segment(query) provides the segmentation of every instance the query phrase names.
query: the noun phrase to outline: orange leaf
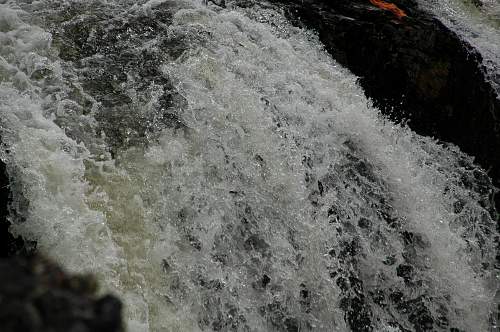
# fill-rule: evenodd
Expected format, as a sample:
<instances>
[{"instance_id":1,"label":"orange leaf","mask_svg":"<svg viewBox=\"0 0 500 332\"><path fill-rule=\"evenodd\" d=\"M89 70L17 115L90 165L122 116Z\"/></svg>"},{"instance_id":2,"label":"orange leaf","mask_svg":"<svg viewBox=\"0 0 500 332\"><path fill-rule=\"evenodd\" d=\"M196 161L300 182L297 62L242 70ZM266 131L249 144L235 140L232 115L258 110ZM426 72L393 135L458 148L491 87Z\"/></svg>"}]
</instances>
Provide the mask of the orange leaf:
<instances>
[{"instance_id":1,"label":"orange leaf","mask_svg":"<svg viewBox=\"0 0 500 332\"><path fill-rule=\"evenodd\" d=\"M382 9L391 11L392 13L398 17L398 19L402 19L402 18L407 16L407 14L395 4L386 2L382 0L370 0L371 3L376 6Z\"/></svg>"}]
</instances>

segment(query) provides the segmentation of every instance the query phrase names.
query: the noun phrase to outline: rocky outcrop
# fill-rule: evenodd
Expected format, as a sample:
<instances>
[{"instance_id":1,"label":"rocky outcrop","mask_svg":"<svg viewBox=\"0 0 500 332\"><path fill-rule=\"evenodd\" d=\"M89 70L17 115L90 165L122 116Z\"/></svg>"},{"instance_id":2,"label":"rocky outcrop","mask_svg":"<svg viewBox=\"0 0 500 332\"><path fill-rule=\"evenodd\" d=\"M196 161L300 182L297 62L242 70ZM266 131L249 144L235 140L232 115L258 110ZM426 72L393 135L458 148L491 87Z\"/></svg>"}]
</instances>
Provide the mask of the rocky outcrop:
<instances>
[{"instance_id":1,"label":"rocky outcrop","mask_svg":"<svg viewBox=\"0 0 500 332\"><path fill-rule=\"evenodd\" d=\"M33 252L36 243L12 235L9 231L10 223L7 218L9 214L8 207L10 197L9 180L6 171L6 165L0 160L0 331L5 332L39 332L46 331L59 332L122 331L121 310L121 301L114 297L109 295L100 298L96 295L97 283L91 275L69 275L54 263Z\"/></svg>"},{"instance_id":2,"label":"rocky outcrop","mask_svg":"<svg viewBox=\"0 0 500 332\"><path fill-rule=\"evenodd\" d=\"M26 331L24 332L57 331L65 332L72 331L78 332L95 331L122 331L121 316L121 302L113 296L95 297L97 284L93 276L77 276L67 274L55 264L40 256L34 255L30 257L19 255L14 257L0 259L0 314L0 324L2 332Z\"/></svg>"},{"instance_id":3,"label":"rocky outcrop","mask_svg":"<svg viewBox=\"0 0 500 332\"><path fill-rule=\"evenodd\" d=\"M500 183L500 102L495 82L490 82L482 63L481 55L436 19L419 9L412 0L396 0L392 1L409 15L399 20L390 12L376 7L367 0L275 0L285 11L288 17L297 24L316 30L321 40L335 59L360 77L359 82L366 94L382 111L396 121L408 120L409 126L418 133L454 143L467 153L476 157L477 162L487 170L498 187Z\"/></svg>"}]
</instances>

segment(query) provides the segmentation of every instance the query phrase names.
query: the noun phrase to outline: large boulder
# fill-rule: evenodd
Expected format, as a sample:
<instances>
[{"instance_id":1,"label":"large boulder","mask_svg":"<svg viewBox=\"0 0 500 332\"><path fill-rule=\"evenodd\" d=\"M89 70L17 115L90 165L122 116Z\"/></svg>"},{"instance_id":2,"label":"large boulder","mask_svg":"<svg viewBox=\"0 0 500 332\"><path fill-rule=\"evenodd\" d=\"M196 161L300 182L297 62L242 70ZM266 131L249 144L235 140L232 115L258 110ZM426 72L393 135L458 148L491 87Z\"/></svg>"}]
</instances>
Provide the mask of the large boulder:
<instances>
[{"instance_id":1,"label":"large boulder","mask_svg":"<svg viewBox=\"0 0 500 332\"><path fill-rule=\"evenodd\" d=\"M0 314L0 325L3 332L21 331L26 332L59 331L63 332L122 331L121 312L121 302L113 296L105 296L100 298L96 296L97 284L94 278L89 275L69 275L51 261L38 255L27 256L23 255L17 255L12 257L0 259Z\"/></svg>"},{"instance_id":2,"label":"large boulder","mask_svg":"<svg viewBox=\"0 0 500 332\"><path fill-rule=\"evenodd\" d=\"M477 162L485 168L498 186L500 181L500 101L497 88L499 82L493 82L484 68L480 54L456 34L410 0L392 0L408 15L400 20L391 12L372 5L369 0L274 0L297 25L305 26L316 31L327 50L340 63L360 77L359 82L368 97L385 113L397 121L407 120L410 127L419 133L454 143L467 153L476 157Z\"/></svg>"},{"instance_id":3,"label":"large boulder","mask_svg":"<svg viewBox=\"0 0 500 332\"><path fill-rule=\"evenodd\" d=\"M36 242L13 236L9 231L10 223L8 219L9 213L8 207L11 194L5 163L0 160L0 330L4 332L41 332L45 331L58 332L89 332L94 331L113 332L122 331L121 302L115 297L108 295L101 297L97 296L97 283L92 275L71 275L62 270L57 264L35 253Z\"/></svg>"}]
</instances>

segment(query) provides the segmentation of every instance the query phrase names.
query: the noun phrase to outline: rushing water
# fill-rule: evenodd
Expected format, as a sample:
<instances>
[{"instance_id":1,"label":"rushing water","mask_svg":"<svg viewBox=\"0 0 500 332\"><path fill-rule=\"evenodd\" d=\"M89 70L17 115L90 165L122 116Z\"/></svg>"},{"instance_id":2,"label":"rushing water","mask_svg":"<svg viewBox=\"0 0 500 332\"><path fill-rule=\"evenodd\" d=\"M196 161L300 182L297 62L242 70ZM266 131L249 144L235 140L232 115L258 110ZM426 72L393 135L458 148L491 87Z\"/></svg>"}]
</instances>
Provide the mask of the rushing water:
<instances>
[{"instance_id":1,"label":"rushing water","mask_svg":"<svg viewBox=\"0 0 500 332\"><path fill-rule=\"evenodd\" d=\"M494 266L497 236L490 199L494 190L487 175L454 146L444 146L385 120L363 95L354 76L331 60L313 34L293 27L269 5L254 5L249 1L227 1L227 9L195 0L105 1L68 0L0 1L0 113L3 160L7 161L14 197L12 217L16 232L37 240L39 248L72 270L93 272L126 302L126 318L129 331L487 331L494 330L499 276Z\"/></svg>"}]
</instances>

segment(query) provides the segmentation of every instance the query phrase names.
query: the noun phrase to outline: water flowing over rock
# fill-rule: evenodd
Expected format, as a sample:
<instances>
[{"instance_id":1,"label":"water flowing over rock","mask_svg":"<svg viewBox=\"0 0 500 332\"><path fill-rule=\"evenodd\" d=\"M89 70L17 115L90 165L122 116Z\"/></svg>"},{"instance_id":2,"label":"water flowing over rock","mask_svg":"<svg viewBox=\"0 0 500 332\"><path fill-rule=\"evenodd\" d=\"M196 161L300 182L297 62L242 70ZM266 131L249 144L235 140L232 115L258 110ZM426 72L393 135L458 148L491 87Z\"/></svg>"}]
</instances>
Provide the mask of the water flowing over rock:
<instances>
[{"instance_id":1,"label":"water flowing over rock","mask_svg":"<svg viewBox=\"0 0 500 332\"><path fill-rule=\"evenodd\" d=\"M70 275L66 273L55 263L34 253L36 246L36 242L23 239L21 236L15 236L8 231L11 224L8 220L10 196L10 184L5 163L0 161L0 272L0 325L2 332L79 331L98 331L117 332L122 331L121 303L116 297L109 295L99 297L95 294L97 289L97 282L92 275Z\"/></svg>"},{"instance_id":2,"label":"water flowing over rock","mask_svg":"<svg viewBox=\"0 0 500 332\"><path fill-rule=\"evenodd\" d=\"M274 4L251 1L144 0L102 1L4 1L0 6L0 131L4 144L0 152L11 179L10 217L12 233L37 242L38 248L72 271L93 273L109 289L122 298L128 331L488 331L496 322L498 271L495 258L498 235L492 198L496 190L486 172L453 144L442 144L390 121L365 97L356 77L331 58L314 32L294 27ZM379 13L367 0L365 10Z\"/></svg>"},{"instance_id":3,"label":"water flowing over rock","mask_svg":"<svg viewBox=\"0 0 500 332\"><path fill-rule=\"evenodd\" d=\"M373 99L376 106L396 121L407 120L411 128L421 134L435 137L458 145L465 151L477 158L477 162L487 169L498 185L500 180L500 106L498 70L492 74L488 70L481 54L466 41L422 8L428 6L427 2L407 1L394 1L409 15L400 20L393 18L390 13L377 9L364 0L346 1L301 0L297 1L279 1L293 20L318 32L320 39L335 59L361 78L359 82L368 97ZM446 6L441 3L437 6Z\"/></svg>"}]
</instances>

